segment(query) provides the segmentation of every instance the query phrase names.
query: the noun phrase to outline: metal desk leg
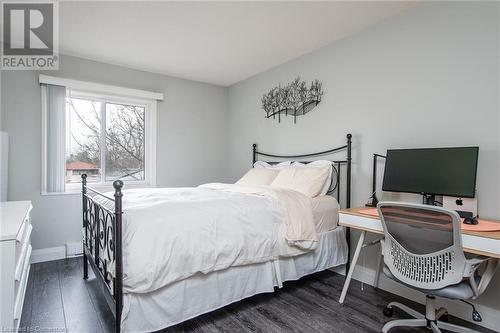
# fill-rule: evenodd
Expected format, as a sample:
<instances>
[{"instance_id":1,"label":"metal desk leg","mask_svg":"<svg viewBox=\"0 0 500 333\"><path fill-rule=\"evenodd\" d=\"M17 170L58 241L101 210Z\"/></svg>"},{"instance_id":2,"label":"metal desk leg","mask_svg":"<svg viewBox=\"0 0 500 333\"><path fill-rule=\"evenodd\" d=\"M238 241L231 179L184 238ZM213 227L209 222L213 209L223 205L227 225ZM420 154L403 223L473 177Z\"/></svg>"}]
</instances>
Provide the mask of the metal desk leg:
<instances>
[{"instance_id":1,"label":"metal desk leg","mask_svg":"<svg viewBox=\"0 0 500 333\"><path fill-rule=\"evenodd\" d=\"M360 252L363 245L366 233L366 231L362 231L357 244L352 260L342 291L339 301L340 305L344 302L352 277L353 272L355 268Z\"/></svg>"},{"instance_id":2,"label":"metal desk leg","mask_svg":"<svg viewBox=\"0 0 500 333\"><path fill-rule=\"evenodd\" d=\"M382 265L382 255L380 251L377 261L377 264L374 281L374 288L378 288L380 273Z\"/></svg>"}]
</instances>

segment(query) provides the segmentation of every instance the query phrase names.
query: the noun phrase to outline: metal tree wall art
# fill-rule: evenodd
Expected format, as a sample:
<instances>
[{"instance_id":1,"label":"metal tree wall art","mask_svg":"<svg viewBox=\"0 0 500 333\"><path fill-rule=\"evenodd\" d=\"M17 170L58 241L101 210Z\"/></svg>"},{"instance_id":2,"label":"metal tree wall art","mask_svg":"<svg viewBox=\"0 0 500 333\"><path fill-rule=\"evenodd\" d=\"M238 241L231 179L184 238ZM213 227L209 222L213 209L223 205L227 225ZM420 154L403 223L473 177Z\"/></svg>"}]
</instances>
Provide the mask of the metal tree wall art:
<instances>
[{"instance_id":1,"label":"metal tree wall art","mask_svg":"<svg viewBox=\"0 0 500 333\"><path fill-rule=\"evenodd\" d=\"M271 118L275 119L277 118L280 123L282 113L286 116L290 115L294 117L294 124L297 120L297 116L304 115L310 111L321 102L321 98L323 94L322 85L316 78L308 88L306 81L301 81L299 76L296 79L284 87L279 86L272 89L262 97L262 107L266 113L266 118Z\"/></svg>"}]
</instances>

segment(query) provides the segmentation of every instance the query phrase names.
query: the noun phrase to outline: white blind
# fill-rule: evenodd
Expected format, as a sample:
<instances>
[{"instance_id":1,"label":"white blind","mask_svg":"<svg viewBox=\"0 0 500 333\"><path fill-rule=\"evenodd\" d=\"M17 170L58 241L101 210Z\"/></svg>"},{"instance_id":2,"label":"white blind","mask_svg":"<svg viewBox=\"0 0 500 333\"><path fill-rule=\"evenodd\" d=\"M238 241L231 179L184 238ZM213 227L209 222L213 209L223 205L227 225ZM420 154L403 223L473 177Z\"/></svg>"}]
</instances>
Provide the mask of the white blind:
<instances>
[{"instance_id":1,"label":"white blind","mask_svg":"<svg viewBox=\"0 0 500 333\"><path fill-rule=\"evenodd\" d=\"M66 87L45 84L46 94L47 126L47 192L65 192L65 149L66 127Z\"/></svg>"}]
</instances>

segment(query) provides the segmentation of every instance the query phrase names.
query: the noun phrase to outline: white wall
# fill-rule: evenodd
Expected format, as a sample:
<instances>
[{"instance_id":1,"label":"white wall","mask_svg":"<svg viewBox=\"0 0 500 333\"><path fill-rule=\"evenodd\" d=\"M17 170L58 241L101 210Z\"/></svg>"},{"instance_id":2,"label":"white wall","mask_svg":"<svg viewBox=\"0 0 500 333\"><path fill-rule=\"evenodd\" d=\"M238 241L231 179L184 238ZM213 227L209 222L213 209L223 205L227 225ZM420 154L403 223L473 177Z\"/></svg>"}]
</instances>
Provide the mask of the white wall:
<instances>
[{"instance_id":1,"label":"white wall","mask_svg":"<svg viewBox=\"0 0 500 333\"><path fill-rule=\"evenodd\" d=\"M500 219L500 171L499 30L500 3L447 2L422 4L398 17L394 17L353 36L234 85L230 89L69 57L61 58L61 71L48 74L115 85L164 92L165 100L158 107L158 186L196 185L202 182L236 180L251 164L251 144L257 142L262 150L286 153L297 153L325 149L343 144L347 132L354 134L353 205L364 205L370 193L371 154L396 147L480 145L480 155L478 185L481 216ZM37 81L38 71L4 71L1 76L1 130L9 132L11 142L9 200L31 199L35 203L33 243L35 250L80 240L80 199L78 195L40 196L40 91ZM322 103L305 117L300 117L295 126L290 118L279 123L265 118L260 103L261 95L279 83L286 84L297 75L307 80L317 78L322 81L325 93ZM500 273L487 292L478 302L483 306L499 310ZM361 260L368 268L373 267L374 256L364 256Z\"/></svg>"},{"instance_id":2,"label":"white wall","mask_svg":"<svg viewBox=\"0 0 500 333\"><path fill-rule=\"evenodd\" d=\"M227 88L129 69L72 57L63 56L60 61L60 70L45 73L51 75L164 93L165 99L158 106L157 185L161 187L198 185L205 182L225 180L224 164L226 157L227 99ZM41 114L40 87L38 83L38 71L3 71L2 76L2 119L1 130L10 134L9 184L9 200L32 200L34 205L33 216L33 248L37 249L61 246L68 241L81 241L81 196L77 194L40 196L41 158Z\"/></svg>"},{"instance_id":3,"label":"white wall","mask_svg":"<svg viewBox=\"0 0 500 333\"><path fill-rule=\"evenodd\" d=\"M480 145L478 180L479 211L481 216L500 219L500 171L499 32L499 3L442 2L423 4L348 38L231 86L229 92L230 178L234 180L241 176L251 163L251 143L258 143L261 150L270 152L299 153L318 151L343 144L347 132L353 133L353 206L365 205L371 191L372 153L384 153L387 148ZM278 84L286 84L298 75L309 81L316 78L322 81L325 94L320 105L304 117L300 117L294 126L292 118L282 120L280 124L271 119L265 119L260 101L262 94ZM500 273L479 303L499 309L500 279ZM374 256L366 256L359 261L374 268Z\"/></svg>"}]
</instances>

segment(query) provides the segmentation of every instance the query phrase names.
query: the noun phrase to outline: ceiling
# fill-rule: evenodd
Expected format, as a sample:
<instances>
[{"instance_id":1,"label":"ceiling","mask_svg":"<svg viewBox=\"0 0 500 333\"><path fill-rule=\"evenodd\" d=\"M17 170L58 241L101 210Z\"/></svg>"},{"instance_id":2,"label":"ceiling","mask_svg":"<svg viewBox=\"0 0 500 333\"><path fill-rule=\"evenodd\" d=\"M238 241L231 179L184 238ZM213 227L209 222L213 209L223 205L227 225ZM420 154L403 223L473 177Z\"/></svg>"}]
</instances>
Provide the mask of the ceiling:
<instances>
[{"instance_id":1,"label":"ceiling","mask_svg":"<svg viewBox=\"0 0 500 333\"><path fill-rule=\"evenodd\" d=\"M230 85L359 31L386 18L397 14L411 6L410 2L345 1L335 2L176 2L99 2L60 2L60 52L98 61L225 86Z\"/></svg>"}]
</instances>

